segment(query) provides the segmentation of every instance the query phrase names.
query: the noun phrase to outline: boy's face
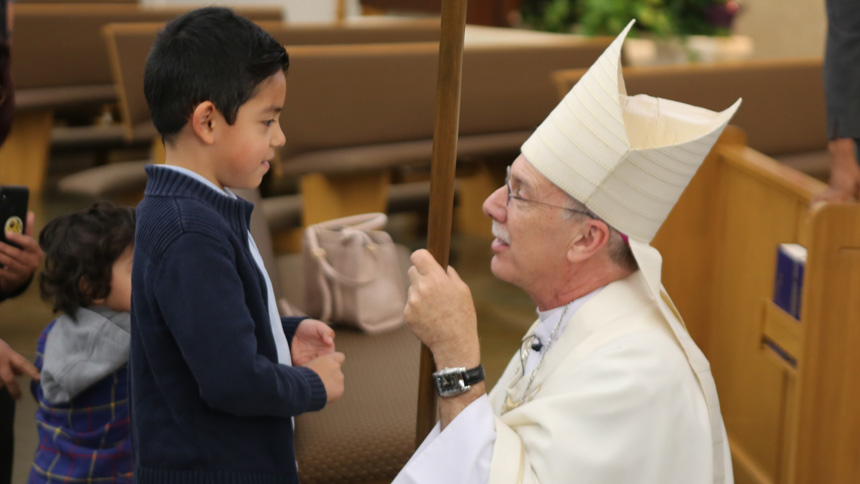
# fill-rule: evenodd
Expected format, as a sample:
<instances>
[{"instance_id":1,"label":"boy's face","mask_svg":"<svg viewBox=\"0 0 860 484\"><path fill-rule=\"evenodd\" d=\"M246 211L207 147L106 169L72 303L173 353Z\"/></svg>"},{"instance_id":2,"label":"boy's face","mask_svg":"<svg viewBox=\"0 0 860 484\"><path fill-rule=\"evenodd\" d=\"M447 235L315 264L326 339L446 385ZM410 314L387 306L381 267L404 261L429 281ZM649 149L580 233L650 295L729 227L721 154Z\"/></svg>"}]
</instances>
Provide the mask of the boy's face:
<instances>
[{"instance_id":1,"label":"boy's face","mask_svg":"<svg viewBox=\"0 0 860 484\"><path fill-rule=\"evenodd\" d=\"M112 274L110 286L110 292L105 299L98 301L94 301L94 303L106 306L115 311L120 312L131 312L131 277L133 253L133 246L129 246L117 259L112 266Z\"/></svg>"},{"instance_id":2,"label":"boy's face","mask_svg":"<svg viewBox=\"0 0 860 484\"><path fill-rule=\"evenodd\" d=\"M242 188L250 189L258 187L264 175L269 169L277 148L285 144L285 137L279 123L279 117L285 101L286 91L286 79L284 73L280 71L258 85L255 94L239 108L235 122L232 126L222 121L216 140L219 156L213 168L216 183L223 187Z\"/></svg>"}]
</instances>

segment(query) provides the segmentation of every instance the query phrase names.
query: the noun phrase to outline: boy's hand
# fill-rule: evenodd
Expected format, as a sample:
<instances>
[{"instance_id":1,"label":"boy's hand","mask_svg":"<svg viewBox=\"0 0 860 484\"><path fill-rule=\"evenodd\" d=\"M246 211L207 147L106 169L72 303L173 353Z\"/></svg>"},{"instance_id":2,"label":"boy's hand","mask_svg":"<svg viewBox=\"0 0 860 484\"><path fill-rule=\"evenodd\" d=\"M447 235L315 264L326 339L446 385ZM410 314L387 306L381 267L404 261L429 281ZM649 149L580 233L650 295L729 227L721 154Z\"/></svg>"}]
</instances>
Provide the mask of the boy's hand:
<instances>
[{"instance_id":1,"label":"boy's hand","mask_svg":"<svg viewBox=\"0 0 860 484\"><path fill-rule=\"evenodd\" d=\"M40 375L38 370L28 361L22 356L16 352L6 343L0 339L0 388L6 386L11 396L16 399L20 398L21 393L15 377L25 373L35 380L39 380Z\"/></svg>"},{"instance_id":2,"label":"boy's hand","mask_svg":"<svg viewBox=\"0 0 860 484\"><path fill-rule=\"evenodd\" d=\"M345 359L345 354L337 352L333 352L321 356L303 365L312 370L319 375L325 387L327 398L327 404L332 402L341 397L344 391L344 377L341 368L341 366Z\"/></svg>"},{"instance_id":3,"label":"boy's hand","mask_svg":"<svg viewBox=\"0 0 860 484\"><path fill-rule=\"evenodd\" d=\"M334 331L326 324L321 321L313 319L305 319L299 324L293 337L291 351L293 365L301 366L323 355L329 354L335 351L334 339L335 335Z\"/></svg>"}]
</instances>

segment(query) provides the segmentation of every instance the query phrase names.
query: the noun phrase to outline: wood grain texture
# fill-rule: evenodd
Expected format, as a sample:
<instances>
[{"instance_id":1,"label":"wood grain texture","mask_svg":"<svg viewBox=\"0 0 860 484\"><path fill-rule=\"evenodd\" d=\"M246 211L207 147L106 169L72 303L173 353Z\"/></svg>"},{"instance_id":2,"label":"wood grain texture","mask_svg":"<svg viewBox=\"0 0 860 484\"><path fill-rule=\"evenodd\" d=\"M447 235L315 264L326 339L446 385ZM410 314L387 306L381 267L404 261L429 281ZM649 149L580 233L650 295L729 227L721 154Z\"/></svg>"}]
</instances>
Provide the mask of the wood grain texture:
<instances>
[{"instance_id":1,"label":"wood grain texture","mask_svg":"<svg viewBox=\"0 0 860 484\"><path fill-rule=\"evenodd\" d=\"M442 267L447 267L453 214L454 182L456 168L457 138L459 125L462 64L467 4L467 0L448 0L442 6L441 36L437 80L436 110L431 171L431 187L428 230L428 249ZM432 354L427 347L422 345L419 378L418 411L416 429L416 448L435 425L437 410L436 394L431 374L436 369Z\"/></svg>"},{"instance_id":2,"label":"wood grain texture","mask_svg":"<svg viewBox=\"0 0 860 484\"><path fill-rule=\"evenodd\" d=\"M16 112L12 128L5 142L0 149L0 184L9 185L25 185L34 193L39 193L43 190L45 178L48 166L48 157L50 149L50 137L53 120L53 111L47 110L25 110Z\"/></svg>"}]
</instances>

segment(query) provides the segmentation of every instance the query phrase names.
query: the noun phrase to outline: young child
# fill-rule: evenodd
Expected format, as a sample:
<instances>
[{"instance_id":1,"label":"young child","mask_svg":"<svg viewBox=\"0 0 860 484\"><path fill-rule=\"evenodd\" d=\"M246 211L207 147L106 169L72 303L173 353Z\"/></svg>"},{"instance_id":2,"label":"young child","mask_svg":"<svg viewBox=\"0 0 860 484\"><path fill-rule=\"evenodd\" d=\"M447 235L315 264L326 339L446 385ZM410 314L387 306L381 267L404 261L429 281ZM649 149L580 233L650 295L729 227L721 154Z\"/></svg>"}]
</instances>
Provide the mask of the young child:
<instances>
[{"instance_id":1,"label":"young child","mask_svg":"<svg viewBox=\"0 0 860 484\"><path fill-rule=\"evenodd\" d=\"M272 286L248 228L253 205L237 197L226 188L256 188L285 139L278 119L285 100L288 57L284 48L256 25L224 8L209 7L193 11L170 22L157 37L146 63L144 89L154 123L165 144L166 165L147 167L148 181L144 199L138 207L132 292L131 390L135 477L139 483L298 483L294 451L292 416L319 409L343 393L342 354L334 352L334 332L319 320L279 317Z\"/></svg>"},{"instance_id":2,"label":"young child","mask_svg":"<svg viewBox=\"0 0 860 484\"><path fill-rule=\"evenodd\" d=\"M45 266L40 276L40 287L43 298L62 314L45 328L38 341L36 366L41 369L41 382L32 381L31 388L39 403L36 415L39 443L29 477L28 483L71 482L132 482L132 452L130 444L127 374L130 337L131 276L135 223L134 210L100 201L87 210L53 219L41 232L38 242L45 254Z\"/></svg>"}]
</instances>

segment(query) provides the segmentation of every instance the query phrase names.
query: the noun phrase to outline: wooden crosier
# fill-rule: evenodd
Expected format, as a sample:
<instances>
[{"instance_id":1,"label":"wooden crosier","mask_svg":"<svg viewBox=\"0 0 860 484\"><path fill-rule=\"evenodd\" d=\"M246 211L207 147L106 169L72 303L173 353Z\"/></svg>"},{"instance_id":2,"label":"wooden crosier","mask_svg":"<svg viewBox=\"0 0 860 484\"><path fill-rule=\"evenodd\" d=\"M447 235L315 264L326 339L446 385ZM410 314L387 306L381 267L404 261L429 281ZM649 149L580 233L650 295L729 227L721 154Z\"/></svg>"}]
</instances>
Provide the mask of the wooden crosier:
<instances>
[{"instance_id":1,"label":"wooden crosier","mask_svg":"<svg viewBox=\"0 0 860 484\"><path fill-rule=\"evenodd\" d=\"M442 3L441 34L437 80L436 110L431 170L431 184L428 231L428 250L443 267L447 267L451 234L460 103L463 52L467 5L467 0L447 0ZM422 345L419 375L419 387L416 432L416 448L435 425L437 411L436 391L431 379L434 368L433 355L427 347Z\"/></svg>"}]
</instances>

